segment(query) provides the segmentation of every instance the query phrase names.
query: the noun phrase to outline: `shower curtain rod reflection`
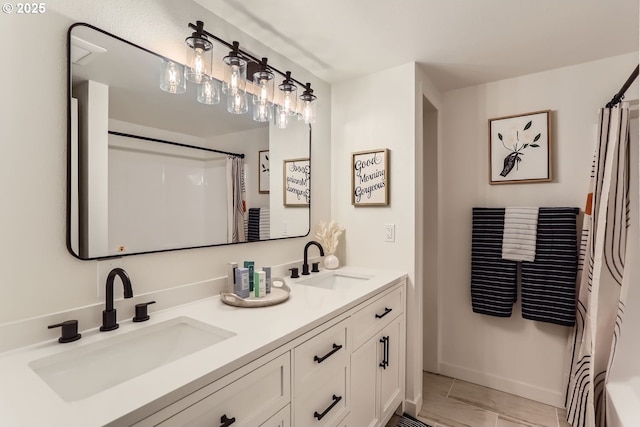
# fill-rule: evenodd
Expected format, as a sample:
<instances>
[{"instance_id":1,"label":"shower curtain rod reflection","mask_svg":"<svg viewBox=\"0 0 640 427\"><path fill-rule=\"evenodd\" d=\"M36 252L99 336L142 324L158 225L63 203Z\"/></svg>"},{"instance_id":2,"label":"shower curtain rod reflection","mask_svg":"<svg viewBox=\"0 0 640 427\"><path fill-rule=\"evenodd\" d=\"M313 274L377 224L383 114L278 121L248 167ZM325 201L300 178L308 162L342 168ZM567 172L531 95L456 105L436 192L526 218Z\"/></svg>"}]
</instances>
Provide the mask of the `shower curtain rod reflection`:
<instances>
[{"instance_id":1,"label":"shower curtain rod reflection","mask_svg":"<svg viewBox=\"0 0 640 427\"><path fill-rule=\"evenodd\" d=\"M241 153L236 153L223 151L210 148L194 146L175 142L169 141L153 138L130 134L120 132L112 131L108 131L108 134L125 137L133 138L148 141L163 143L181 147L190 148L223 154L234 157L244 158L246 156Z\"/></svg>"},{"instance_id":2,"label":"shower curtain rod reflection","mask_svg":"<svg viewBox=\"0 0 640 427\"><path fill-rule=\"evenodd\" d=\"M615 94L611 101L606 104L606 108L611 108L615 106L623 100L626 91L636 79L638 77L640 70L640 65L635 67L635 69L617 94Z\"/></svg>"}]
</instances>

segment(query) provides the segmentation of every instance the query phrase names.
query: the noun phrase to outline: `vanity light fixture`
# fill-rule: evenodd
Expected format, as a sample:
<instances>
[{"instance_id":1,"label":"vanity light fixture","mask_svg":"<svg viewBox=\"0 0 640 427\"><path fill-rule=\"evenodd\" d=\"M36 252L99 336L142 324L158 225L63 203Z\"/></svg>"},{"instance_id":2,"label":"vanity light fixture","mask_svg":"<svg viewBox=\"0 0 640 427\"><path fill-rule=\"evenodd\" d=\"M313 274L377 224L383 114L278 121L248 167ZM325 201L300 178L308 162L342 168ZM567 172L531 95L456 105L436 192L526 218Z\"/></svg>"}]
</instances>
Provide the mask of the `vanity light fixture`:
<instances>
[{"instance_id":1,"label":"vanity light fixture","mask_svg":"<svg viewBox=\"0 0 640 427\"><path fill-rule=\"evenodd\" d=\"M202 21L197 21L195 30L190 37L185 38L185 42L187 46L186 53L187 57L185 78L192 83L202 84L204 76L210 76L212 72L212 67L213 45L208 39L204 32L204 25Z\"/></svg>"},{"instance_id":2,"label":"vanity light fixture","mask_svg":"<svg viewBox=\"0 0 640 427\"><path fill-rule=\"evenodd\" d=\"M309 82L305 85L294 79L289 71L285 73L267 64L267 58L260 58L240 49L237 40L231 44L206 31L202 21L196 21L195 25L189 22L188 27L194 30L191 36L186 38L188 60L184 76L190 81L200 85L198 89L198 101L205 104L215 104L220 101L220 90L227 96L227 110L234 114L243 114L248 112L247 85L247 68L258 68L250 76L254 120L264 122L274 120L278 128L286 128L290 116L298 115L308 124L313 123L316 117L315 110L316 97ZM231 49L228 55L224 57L224 77L221 83L212 76L212 69L213 46L210 40L215 40ZM174 81L167 78L163 69L163 90L173 93L182 93L187 89L183 79L180 87L176 76L173 77L176 83L164 83L166 81ZM275 72L286 78L279 86L278 97L275 96L274 81ZM296 97L297 85L306 88L298 101ZM172 63L174 67L181 64Z\"/></svg>"}]
</instances>

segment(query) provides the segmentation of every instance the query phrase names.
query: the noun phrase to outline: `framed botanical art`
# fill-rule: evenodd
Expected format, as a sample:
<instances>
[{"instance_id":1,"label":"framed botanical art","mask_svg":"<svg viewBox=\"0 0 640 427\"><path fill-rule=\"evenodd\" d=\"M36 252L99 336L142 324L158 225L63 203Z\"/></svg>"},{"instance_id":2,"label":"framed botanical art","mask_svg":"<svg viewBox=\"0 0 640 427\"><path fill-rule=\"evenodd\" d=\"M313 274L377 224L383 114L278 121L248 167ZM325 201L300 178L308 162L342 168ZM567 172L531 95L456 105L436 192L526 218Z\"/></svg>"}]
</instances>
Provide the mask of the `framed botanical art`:
<instances>
[{"instance_id":1,"label":"framed botanical art","mask_svg":"<svg viewBox=\"0 0 640 427\"><path fill-rule=\"evenodd\" d=\"M550 132L550 110L529 113L489 119L489 174L490 184L502 184L548 182L552 181L552 150Z\"/></svg>"},{"instance_id":2,"label":"framed botanical art","mask_svg":"<svg viewBox=\"0 0 640 427\"><path fill-rule=\"evenodd\" d=\"M351 201L353 206L387 206L389 203L389 169L388 165L389 153L389 149L379 149L352 153L351 170L351 178L352 183L351 190Z\"/></svg>"},{"instance_id":3,"label":"framed botanical art","mask_svg":"<svg viewBox=\"0 0 640 427\"><path fill-rule=\"evenodd\" d=\"M261 150L259 153L258 169L259 168L258 174L259 180L259 193L265 194L269 193L270 183L269 178L270 174L269 155L269 150Z\"/></svg>"},{"instance_id":4,"label":"framed botanical art","mask_svg":"<svg viewBox=\"0 0 640 427\"><path fill-rule=\"evenodd\" d=\"M308 207L310 203L310 158L294 159L284 160L283 165L283 172L284 176L283 183L283 202L284 206L293 207Z\"/></svg>"}]
</instances>

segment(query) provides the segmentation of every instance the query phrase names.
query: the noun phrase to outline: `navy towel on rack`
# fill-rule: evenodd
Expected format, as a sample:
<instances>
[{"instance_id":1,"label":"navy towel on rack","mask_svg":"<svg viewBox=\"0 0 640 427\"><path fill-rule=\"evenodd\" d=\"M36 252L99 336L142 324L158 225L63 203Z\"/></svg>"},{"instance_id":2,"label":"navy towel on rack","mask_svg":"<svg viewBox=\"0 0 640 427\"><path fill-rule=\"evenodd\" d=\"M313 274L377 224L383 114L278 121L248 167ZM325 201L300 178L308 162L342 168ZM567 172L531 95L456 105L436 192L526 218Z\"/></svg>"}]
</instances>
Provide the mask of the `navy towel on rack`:
<instances>
[{"instance_id":1,"label":"navy towel on rack","mask_svg":"<svg viewBox=\"0 0 640 427\"><path fill-rule=\"evenodd\" d=\"M247 241L256 241L260 240L260 208L249 208L248 232Z\"/></svg>"},{"instance_id":2,"label":"navy towel on rack","mask_svg":"<svg viewBox=\"0 0 640 427\"><path fill-rule=\"evenodd\" d=\"M521 280L522 296L521 300L523 317L527 319L552 323L569 326L573 326L575 322L575 312L576 280L578 256L577 250L576 217L579 212L579 208L540 208L538 219L535 262L522 262Z\"/></svg>"},{"instance_id":3,"label":"navy towel on rack","mask_svg":"<svg viewBox=\"0 0 640 427\"><path fill-rule=\"evenodd\" d=\"M472 234L471 287L472 307L474 312L484 314L501 317L511 317L512 308L517 299L517 265L516 261L502 259L502 244L505 212L505 208L473 208Z\"/></svg>"}]
</instances>

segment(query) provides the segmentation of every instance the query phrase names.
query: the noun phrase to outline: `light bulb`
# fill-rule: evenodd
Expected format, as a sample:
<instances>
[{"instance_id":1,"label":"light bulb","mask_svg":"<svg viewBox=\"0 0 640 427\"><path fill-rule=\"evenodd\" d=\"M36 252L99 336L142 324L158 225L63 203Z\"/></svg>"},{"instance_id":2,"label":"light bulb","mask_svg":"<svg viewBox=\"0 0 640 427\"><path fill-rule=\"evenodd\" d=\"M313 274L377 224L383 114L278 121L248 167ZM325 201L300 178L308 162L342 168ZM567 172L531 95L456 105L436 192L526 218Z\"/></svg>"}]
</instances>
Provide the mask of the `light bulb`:
<instances>
[{"instance_id":1,"label":"light bulb","mask_svg":"<svg viewBox=\"0 0 640 427\"><path fill-rule=\"evenodd\" d=\"M262 102L266 102L268 93L267 86L268 80L264 79L262 79L260 83L260 101Z\"/></svg>"},{"instance_id":2,"label":"light bulb","mask_svg":"<svg viewBox=\"0 0 640 427\"><path fill-rule=\"evenodd\" d=\"M306 124L310 124L314 122L315 121L314 106L312 101L304 101L302 113L302 117L304 121Z\"/></svg>"},{"instance_id":3,"label":"light bulb","mask_svg":"<svg viewBox=\"0 0 640 427\"><path fill-rule=\"evenodd\" d=\"M204 74L202 83L199 88L197 98L198 102L209 105L218 104L220 101L220 82Z\"/></svg>"},{"instance_id":4,"label":"light bulb","mask_svg":"<svg viewBox=\"0 0 640 427\"><path fill-rule=\"evenodd\" d=\"M163 59L161 64L162 68L160 87L163 91L173 94L182 93L186 91L186 82L184 78L184 68L180 65L168 60Z\"/></svg>"},{"instance_id":5,"label":"light bulb","mask_svg":"<svg viewBox=\"0 0 640 427\"><path fill-rule=\"evenodd\" d=\"M195 83L201 83L204 72L204 68L203 49L199 48L195 48L194 69L194 79Z\"/></svg>"},{"instance_id":6,"label":"light bulb","mask_svg":"<svg viewBox=\"0 0 640 427\"><path fill-rule=\"evenodd\" d=\"M266 122L270 120L271 116L271 104L265 102L263 103L254 104L253 113L253 117L254 121L261 122Z\"/></svg>"},{"instance_id":7,"label":"light bulb","mask_svg":"<svg viewBox=\"0 0 640 427\"><path fill-rule=\"evenodd\" d=\"M245 114L248 110L248 105L246 101L246 96L245 92L239 90L234 93L227 95L227 111L233 114Z\"/></svg>"},{"instance_id":8,"label":"light bulb","mask_svg":"<svg viewBox=\"0 0 640 427\"><path fill-rule=\"evenodd\" d=\"M230 89L232 93L236 93L238 89L239 71L239 67L236 65L232 65L231 68L231 74Z\"/></svg>"},{"instance_id":9,"label":"light bulb","mask_svg":"<svg viewBox=\"0 0 640 427\"><path fill-rule=\"evenodd\" d=\"M279 105L277 108L276 120L276 124L279 129L284 129L287 127L288 123L289 114L288 113L284 107Z\"/></svg>"}]
</instances>

